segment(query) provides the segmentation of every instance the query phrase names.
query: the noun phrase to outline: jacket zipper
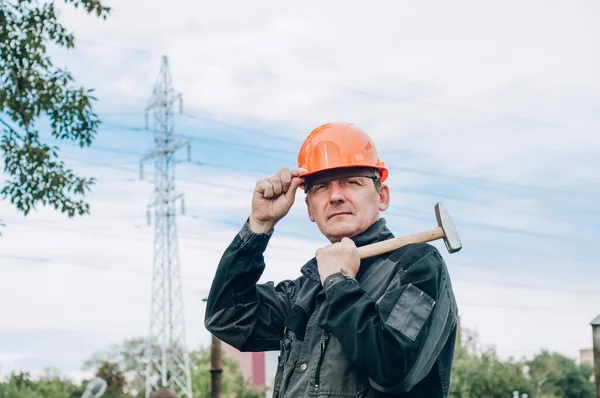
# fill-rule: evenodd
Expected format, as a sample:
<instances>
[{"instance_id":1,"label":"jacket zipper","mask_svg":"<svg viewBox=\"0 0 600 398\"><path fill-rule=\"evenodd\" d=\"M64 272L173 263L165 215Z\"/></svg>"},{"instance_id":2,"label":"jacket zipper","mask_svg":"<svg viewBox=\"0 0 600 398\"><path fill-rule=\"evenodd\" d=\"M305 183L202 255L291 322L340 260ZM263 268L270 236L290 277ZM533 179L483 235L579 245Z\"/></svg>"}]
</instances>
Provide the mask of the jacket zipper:
<instances>
[{"instance_id":1,"label":"jacket zipper","mask_svg":"<svg viewBox=\"0 0 600 398\"><path fill-rule=\"evenodd\" d=\"M324 355L331 337L331 333L326 333L323 338L321 342L321 350L319 360L317 364L315 375L315 388L319 389L320 379L320 373L321 367L324 357Z\"/></svg>"}]
</instances>

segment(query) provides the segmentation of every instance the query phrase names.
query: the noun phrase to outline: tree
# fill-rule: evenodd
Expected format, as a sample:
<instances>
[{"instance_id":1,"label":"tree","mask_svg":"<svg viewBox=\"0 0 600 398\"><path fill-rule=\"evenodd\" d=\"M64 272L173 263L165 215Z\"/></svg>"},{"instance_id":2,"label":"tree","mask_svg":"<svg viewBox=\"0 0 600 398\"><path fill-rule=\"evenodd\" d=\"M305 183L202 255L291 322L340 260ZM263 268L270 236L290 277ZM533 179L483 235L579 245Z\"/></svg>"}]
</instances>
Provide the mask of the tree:
<instances>
[{"instance_id":1,"label":"tree","mask_svg":"<svg viewBox=\"0 0 600 398\"><path fill-rule=\"evenodd\" d=\"M512 397L512 392L517 390L523 393L528 393L531 398L531 383L525 378L524 366L523 362L509 361L501 362L493 348L484 348L479 346L477 336L467 330L463 330L464 343L456 348L451 379L450 397L457 398L497 398Z\"/></svg>"},{"instance_id":2,"label":"tree","mask_svg":"<svg viewBox=\"0 0 600 398\"><path fill-rule=\"evenodd\" d=\"M74 384L69 380L62 377L56 372L49 370L35 381L28 373L14 373L9 376L5 383L0 383L0 397L5 398L71 398L80 397L83 392L83 388Z\"/></svg>"},{"instance_id":3,"label":"tree","mask_svg":"<svg viewBox=\"0 0 600 398\"><path fill-rule=\"evenodd\" d=\"M143 397L145 385L145 351L147 347L147 340L141 338L127 339L121 344L111 346L106 350L95 353L84 364L84 369L92 369L100 367L103 362L118 363L128 379L127 384L124 391L136 397ZM235 359L225 356L223 360L223 379L222 394L223 398L259 398L264 396L264 391L253 386L246 382ZM210 398L210 348L201 348L190 353L190 367L193 393L195 398ZM159 350L155 346L153 350Z\"/></svg>"},{"instance_id":4,"label":"tree","mask_svg":"<svg viewBox=\"0 0 600 398\"><path fill-rule=\"evenodd\" d=\"M97 99L91 95L92 90L76 87L73 77L66 69L55 67L47 52L49 44L70 49L74 48L75 38L57 19L55 0L44 1L41 5L38 0L0 0L0 149L4 158L4 171L8 178L0 192L2 199L7 199L26 216L37 204L48 205L69 216L89 214L89 205L82 199L94 183L96 179L77 176L60 160L58 147L45 144L40 137L40 130L48 131L54 139L74 141L81 147L91 146L101 121L92 109L92 102ZM63 0L105 20L111 8L103 6L100 0Z\"/></svg>"},{"instance_id":5,"label":"tree","mask_svg":"<svg viewBox=\"0 0 600 398\"><path fill-rule=\"evenodd\" d=\"M457 398L491 398L512 397L512 392L527 393L530 398L593 398L593 384L589 381L593 370L588 366L577 366L573 360L558 354L552 354L546 351L542 351L530 360L524 360L516 361L512 359L504 361L500 360L492 348L481 348L475 334L468 331L463 330L464 342L456 348L451 380L450 397Z\"/></svg>"},{"instance_id":6,"label":"tree","mask_svg":"<svg viewBox=\"0 0 600 398\"><path fill-rule=\"evenodd\" d=\"M264 390L252 385L245 380L240 370L238 362L234 358L227 356L223 356L222 398L260 398L264 396ZM190 361L192 384L192 388L195 397L202 398L211 398L211 377L210 348L203 348L193 351L190 355Z\"/></svg>"},{"instance_id":7,"label":"tree","mask_svg":"<svg viewBox=\"0 0 600 398\"><path fill-rule=\"evenodd\" d=\"M559 397L566 398L594 398L594 393L593 385L590 381L591 374L588 366L577 366L575 361L557 353L551 353L547 351L542 351L527 363L529 370L530 377L535 382L537 396Z\"/></svg>"},{"instance_id":8,"label":"tree","mask_svg":"<svg viewBox=\"0 0 600 398\"><path fill-rule=\"evenodd\" d=\"M111 346L107 349L93 354L89 359L84 362L83 366L84 370L97 369L105 362L110 362L118 364L128 380L126 385L124 391L135 396L145 392L145 375L146 367L144 359L147 346L147 340L142 338L126 339L122 344L116 344Z\"/></svg>"},{"instance_id":9,"label":"tree","mask_svg":"<svg viewBox=\"0 0 600 398\"><path fill-rule=\"evenodd\" d=\"M542 392L549 395L553 395L555 389L553 385L553 381L559 378L561 374L561 370L558 363L554 357L546 352L543 352L538 355L528 363L530 377L534 381L537 396L541 396Z\"/></svg>"},{"instance_id":10,"label":"tree","mask_svg":"<svg viewBox=\"0 0 600 398\"><path fill-rule=\"evenodd\" d=\"M124 398L127 396L124 391L126 384L126 377L120 369L119 364L106 361L104 361L96 373L96 376L103 379L107 382L107 388L102 398Z\"/></svg>"}]
</instances>

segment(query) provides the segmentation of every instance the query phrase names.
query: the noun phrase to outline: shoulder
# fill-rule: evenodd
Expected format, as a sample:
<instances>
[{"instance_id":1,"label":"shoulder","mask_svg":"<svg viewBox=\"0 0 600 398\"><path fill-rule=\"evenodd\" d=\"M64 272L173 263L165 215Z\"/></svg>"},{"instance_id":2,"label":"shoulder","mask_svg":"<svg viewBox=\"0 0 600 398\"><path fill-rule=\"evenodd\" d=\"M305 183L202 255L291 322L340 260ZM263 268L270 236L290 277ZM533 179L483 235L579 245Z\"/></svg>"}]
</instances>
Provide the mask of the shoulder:
<instances>
[{"instance_id":1,"label":"shoulder","mask_svg":"<svg viewBox=\"0 0 600 398\"><path fill-rule=\"evenodd\" d=\"M416 243L407 245L396 250L392 255L402 266L405 270L409 267L424 262L441 269L445 264L441 255L436 247L427 243Z\"/></svg>"},{"instance_id":2,"label":"shoulder","mask_svg":"<svg viewBox=\"0 0 600 398\"><path fill-rule=\"evenodd\" d=\"M416 285L433 297L437 296L440 288L447 285L448 274L445 262L437 248L428 243L419 243L405 246L401 252L395 253L398 261L399 276L403 285L410 284Z\"/></svg>"}]
</instances>

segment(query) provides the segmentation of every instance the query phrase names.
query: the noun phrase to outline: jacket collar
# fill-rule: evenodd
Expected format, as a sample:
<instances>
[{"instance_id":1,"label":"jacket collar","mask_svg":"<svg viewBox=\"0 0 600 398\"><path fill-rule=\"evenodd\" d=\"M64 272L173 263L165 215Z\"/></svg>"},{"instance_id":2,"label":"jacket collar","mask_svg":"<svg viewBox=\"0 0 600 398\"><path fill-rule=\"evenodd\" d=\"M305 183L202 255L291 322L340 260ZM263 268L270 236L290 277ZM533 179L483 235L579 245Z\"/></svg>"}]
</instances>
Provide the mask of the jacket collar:
<instances>
[{"instance_id":1,"label":"jacket collar","mask_svg":"<svg viewBox=\"0 0 600 398\"><path fill-rule=\"evenodd\" d=\"M373 224L365 231L351 238L358 247L389 239L394 237L393 233L386 227L386 219L381 218ZM304 265L301 269L302 274L306 277L320 282L320 281L316 259L314 257Z\"/></svg>"},{"instance_id":2,"label":"jacket collar","mask_svg":"<svg viewBox=\"0 0 600 398\"><path fill-rule=\"evenodd\" d=\"M384 218L380 218L378 221L371 225L368 229L354 237L351 238L358 247L373 243L380 241L389 239L395 237L392 233L386 226L386 221Z\"/></svg>"}]
</instances>

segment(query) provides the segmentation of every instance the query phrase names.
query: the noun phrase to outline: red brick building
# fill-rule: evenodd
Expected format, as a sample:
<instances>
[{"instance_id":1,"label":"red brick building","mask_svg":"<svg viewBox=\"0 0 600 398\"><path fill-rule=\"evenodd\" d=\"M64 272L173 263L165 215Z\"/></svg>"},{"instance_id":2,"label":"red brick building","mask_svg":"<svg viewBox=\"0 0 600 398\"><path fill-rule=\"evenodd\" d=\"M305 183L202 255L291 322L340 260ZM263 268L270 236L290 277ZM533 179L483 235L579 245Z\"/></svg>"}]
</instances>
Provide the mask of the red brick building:
<instances>
[{"instance_id":1,"label":"red brick building","mask_svg":"<svg viewBox=\"0 0 600 398\"><path fill-rule=\"evenodd\" d=\"M239 364L241 372L246 380L258 387L267 387L267 397L271 396L271 387L276 372L278 352L241 352L223 342L222 345L224 355L236 358Z\"/></svg>"}]
</instances>

